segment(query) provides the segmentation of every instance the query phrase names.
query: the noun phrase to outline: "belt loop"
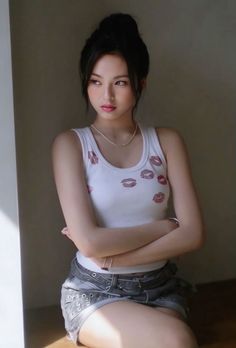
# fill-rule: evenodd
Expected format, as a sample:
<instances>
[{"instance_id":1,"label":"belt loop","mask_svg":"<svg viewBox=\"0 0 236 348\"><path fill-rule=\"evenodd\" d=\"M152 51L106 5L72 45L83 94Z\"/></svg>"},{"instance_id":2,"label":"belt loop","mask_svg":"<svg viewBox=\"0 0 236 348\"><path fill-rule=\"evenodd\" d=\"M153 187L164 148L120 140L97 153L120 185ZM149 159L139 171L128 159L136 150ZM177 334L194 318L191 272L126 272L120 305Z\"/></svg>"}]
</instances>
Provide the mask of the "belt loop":
<instances>
[{"instance_id":1,"label":"belt loop","mask_svg":"<svg viewBox=\"0 0 236 348\"><path fill-rule=\"evenodd\" d=\"M141 290L142 286L140 279L138 279L138 286Z\"/></svg>"},{"instance_id":2,"label":"belt loop","mask_svg":"<svg viewBox=\"0 0 236 348\"><path fill-rule=\"evenodd\" d=\"M112 274L111 286L115 288L117 287L118 277L118 275L116 274Z\"/></svg>"},{"instance_id":3,"label":"belt loop","mask_svg":"<svg viewBox=\"0 0 236 348\"><path fill-rule=\"evenodd\" d=\"M109 285L106 285L106 291L110 291L111 289L114 285L115 282L116 284L116 280L114 276L116 275L112 274L111 277L111 282L110 280L107 284Z\"/></svg>"},{"instance_id":4,"label":"belt loop","mask_svg":"<svg viewBox=\"0 0 236 348\"><path fill-rule=\"evenodd\" d=\"M149 299L149 294L147 290L144 291L144 292L146 296L146 298L145 302L148 303Z\"/></svg>"}]
</instances>

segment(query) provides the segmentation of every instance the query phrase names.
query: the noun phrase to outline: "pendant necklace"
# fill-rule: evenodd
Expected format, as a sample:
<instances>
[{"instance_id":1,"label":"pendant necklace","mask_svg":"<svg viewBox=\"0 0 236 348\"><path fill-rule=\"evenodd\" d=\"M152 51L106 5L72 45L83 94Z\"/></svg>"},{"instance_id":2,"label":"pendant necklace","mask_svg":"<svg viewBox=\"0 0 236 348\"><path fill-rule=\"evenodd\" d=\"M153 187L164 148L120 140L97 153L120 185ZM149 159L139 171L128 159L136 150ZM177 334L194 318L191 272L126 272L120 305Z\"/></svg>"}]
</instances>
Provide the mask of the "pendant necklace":
<instances>
[{"instance_id":1,"label":"pendant necklace","mask_svg":"<svg viewBox=\"0 0 236 348\"><path fill-rule=\"evenodd\" d=\"M126 146L130 144L134 138L137 132L138 126L137 122L136 125L136 126L134 131L130 138L126 143L118 144L114 142L107 137L98 129L92 124L91 127L92 128L103 137L106 141L115 146L125 147Z\"/></svg>"}]
</instances>

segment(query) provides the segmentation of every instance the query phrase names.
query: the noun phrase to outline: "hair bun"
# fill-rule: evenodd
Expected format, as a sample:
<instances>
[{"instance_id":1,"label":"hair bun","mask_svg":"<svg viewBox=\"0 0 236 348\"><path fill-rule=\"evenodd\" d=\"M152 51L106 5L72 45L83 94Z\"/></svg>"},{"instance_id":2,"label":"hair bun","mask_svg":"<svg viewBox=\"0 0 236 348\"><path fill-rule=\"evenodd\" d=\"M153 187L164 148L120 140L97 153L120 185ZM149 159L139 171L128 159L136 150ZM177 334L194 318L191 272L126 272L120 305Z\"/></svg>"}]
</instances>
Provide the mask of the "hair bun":
<instances>
[{"instance_id":1,"label":"hair bun","mask_svg":"<svg viewBox=\"0 0 236 348\"><path fill-rule=\"evenodd\" d=\"M119 33L124 32L129 35L129 34L137 36L139 36L139 33L137 24L135 20L128 14L119 13L115 13L103 19L100 24L98 30L108 34L119 32Z\"/></svg>"}]
</instances>

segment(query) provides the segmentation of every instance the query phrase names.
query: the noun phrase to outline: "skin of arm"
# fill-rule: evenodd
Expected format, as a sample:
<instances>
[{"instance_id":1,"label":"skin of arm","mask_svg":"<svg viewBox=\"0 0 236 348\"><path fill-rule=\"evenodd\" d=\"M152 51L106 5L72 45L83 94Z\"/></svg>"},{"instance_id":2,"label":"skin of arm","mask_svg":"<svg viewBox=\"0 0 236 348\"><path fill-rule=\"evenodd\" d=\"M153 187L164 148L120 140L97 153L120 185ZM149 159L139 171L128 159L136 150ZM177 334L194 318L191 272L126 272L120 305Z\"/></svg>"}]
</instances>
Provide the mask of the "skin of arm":
<instances>
[{"instance_id":1,"label":"skin of arm","mask_svg":"<svg viewBox=\"0 0 236 348\"><path fill-rule=\"evenodd\" d=\"M172 190L174 207L179 223L179 227L158 239L144 246L132 251L113 257L112 267L135 266L141 264L146 264L175 257L197 249L202 246L204 239L204 234L203 221L192 179L187 151L184 143L180 135L175 130L162 128L157 131L167 160L168 168L168 177ZM103 259L94 259L92 260L100 266L103 264Z\"/></svg>"},{"instance_id":2,"label":"skin of arm","mask_svg":"<svg viewBox=\"0 0 236 348\"><path fill-rule=\"evenodd\" d=\"M82 151L80 142L76 134L72 131L68 131L58 135L55 139L52 146L52 158L55 181L60 202L63 213L70 236L75 245L85 256L93 258L100 258L124 253L141 247L148 244L173 230L176 227L174 223L167 220L161 220L142 225L125 228L104 228L97 225L91 201L88 192L84 172Z\"/></svg>"}]
</instances>

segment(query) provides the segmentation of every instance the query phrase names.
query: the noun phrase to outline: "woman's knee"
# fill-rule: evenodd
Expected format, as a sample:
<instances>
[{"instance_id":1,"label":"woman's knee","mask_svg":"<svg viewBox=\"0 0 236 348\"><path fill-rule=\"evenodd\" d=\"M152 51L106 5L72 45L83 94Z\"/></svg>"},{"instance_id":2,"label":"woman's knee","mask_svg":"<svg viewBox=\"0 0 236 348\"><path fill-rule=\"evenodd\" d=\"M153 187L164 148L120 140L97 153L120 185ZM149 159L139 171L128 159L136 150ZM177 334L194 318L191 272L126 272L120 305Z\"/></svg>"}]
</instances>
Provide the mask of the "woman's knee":
<instances>
[{"instance_id":1,"label":"woman's knee","mask_svg":"<svg viewBox=\"0 0 236 348\"><path fill-rule=\"evenodd\" d=\"M181 327L176 327L176 328L169 331L166 338L166 345L164 344L162 345L164 346L159 348L198 348L198 345L195 337L193 333L190 328L186 325L185 324Z\"/></svg>"}]
</instances>

